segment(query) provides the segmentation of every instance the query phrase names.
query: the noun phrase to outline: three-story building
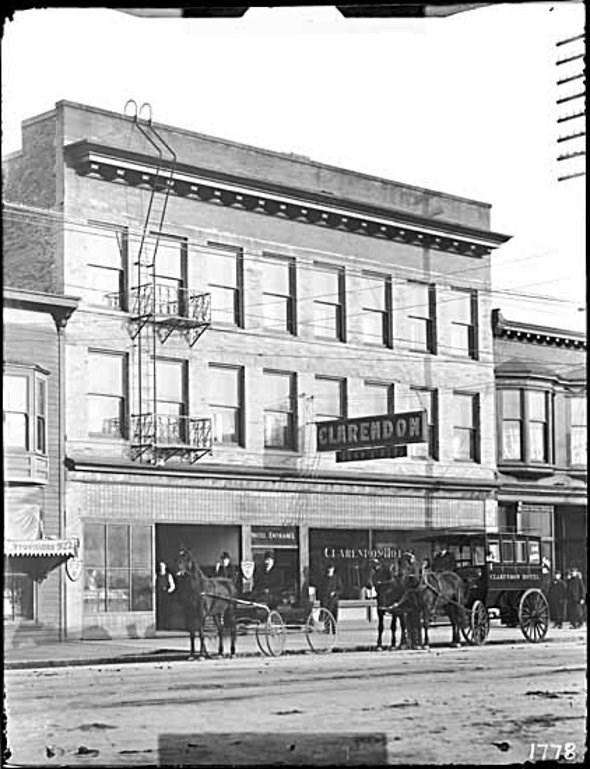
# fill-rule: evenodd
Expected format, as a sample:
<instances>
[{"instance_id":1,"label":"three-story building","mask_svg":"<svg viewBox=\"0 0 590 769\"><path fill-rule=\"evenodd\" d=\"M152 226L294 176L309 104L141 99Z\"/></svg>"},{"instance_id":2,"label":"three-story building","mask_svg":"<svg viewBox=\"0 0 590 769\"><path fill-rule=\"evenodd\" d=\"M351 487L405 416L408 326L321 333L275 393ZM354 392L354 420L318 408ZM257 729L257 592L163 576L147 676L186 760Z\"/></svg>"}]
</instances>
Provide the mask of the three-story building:
<instances>
[{"instance_id":1,"label":"three-story building","mask_svg":"<svg viewBox=\"0 0 590 769\"><path fill-rule=\"evenodd\" d=\"M70 634L145 634L160 626L152 593L156 562L173 564L181 544L189 546L206 571L227 550L236 562L256 561L273 549L285 590L295 593L316 579L328 558L334 559L345 584L344 605L361 597L370 557L413 545L426 529L454 526L497 528L494 370L490 296L490 253L508 238L490 230L490 205L151 122L149 114L119 114L61 101L49 112L24 122L22 151L7 160L5 192L13 226L20 229L19 247L5 255L5 270L13 285L27 286L45 274L55 291L81 296L80 306L66 330L66 486L64 509L67 532L83 542L84 579L66 586ZM316 426L318 421L419 409L428 412L428 441L410 446L406 457L337 463L335 454L316 452Z\"/></svg>"}]
</instances>

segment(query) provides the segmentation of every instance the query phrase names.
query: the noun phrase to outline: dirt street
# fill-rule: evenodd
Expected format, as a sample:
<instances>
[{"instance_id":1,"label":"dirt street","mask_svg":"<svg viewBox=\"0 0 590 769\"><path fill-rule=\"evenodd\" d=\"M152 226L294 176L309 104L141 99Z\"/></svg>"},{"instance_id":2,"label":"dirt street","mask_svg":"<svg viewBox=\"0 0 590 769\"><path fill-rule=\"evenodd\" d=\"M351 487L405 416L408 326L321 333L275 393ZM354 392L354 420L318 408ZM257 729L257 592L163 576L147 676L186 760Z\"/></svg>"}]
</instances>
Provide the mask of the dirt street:
<instances>
[{"instance_id":1,"label":"dirt street","mask_svg":"<svg viewBox=\"0 0 590 769\"><path fill-rule=\"evenodd\" d=\"M269 764L353 765L422 764L513 764L532 759L554 758L558 748L569 764L584 761L586 705L586 645L581 638L575 642L488 645L483 647L443 648L428 651L361 652L212 661L6 671L9 745L14 765L43 766L117 766Z\"/></svg>"}]
</instances>

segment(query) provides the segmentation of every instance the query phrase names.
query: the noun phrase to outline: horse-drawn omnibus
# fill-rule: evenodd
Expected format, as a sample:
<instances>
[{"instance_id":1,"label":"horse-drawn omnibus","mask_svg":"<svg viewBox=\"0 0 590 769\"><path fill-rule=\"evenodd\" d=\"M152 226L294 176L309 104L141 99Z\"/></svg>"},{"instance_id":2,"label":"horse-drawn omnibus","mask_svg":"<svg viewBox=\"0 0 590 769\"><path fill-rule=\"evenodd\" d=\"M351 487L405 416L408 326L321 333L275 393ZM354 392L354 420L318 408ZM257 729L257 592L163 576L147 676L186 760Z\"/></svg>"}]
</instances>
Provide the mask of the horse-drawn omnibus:
<instances>
[{"instance_id":1,"label":"horse-drawn omnibus","mask_svg":"<svg viewBox=\"0 0 590 769\"><path fill-rule=\"evenodd\" d=\"M494 609L499 615L501 623L506 626L519 627L526 641L534 643L544 640L549 624L549 607L546 599L540 537L522 534L454 529L445 529L419 538L416 542L430 543L432 552L435 545L444 545L454 557L456 565L455 570L463 582L464 609L469 613L459 628L467 643L479 645L485 643L490 630L490 615Z\"/></svg>"}]
</instances>

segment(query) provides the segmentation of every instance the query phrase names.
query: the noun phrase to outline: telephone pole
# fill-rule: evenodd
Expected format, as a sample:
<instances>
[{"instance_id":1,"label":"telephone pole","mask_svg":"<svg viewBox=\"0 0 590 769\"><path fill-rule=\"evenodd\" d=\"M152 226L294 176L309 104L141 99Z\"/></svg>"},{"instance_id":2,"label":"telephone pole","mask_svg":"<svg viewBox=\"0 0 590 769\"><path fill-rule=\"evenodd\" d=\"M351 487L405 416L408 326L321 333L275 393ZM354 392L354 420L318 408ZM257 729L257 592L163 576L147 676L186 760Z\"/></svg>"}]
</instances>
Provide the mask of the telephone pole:
<instances>
[{"instance_id":1,"label":"telephone pole","mask_svg":"<svg viewBox=\"0 0 590 769\"><path fill-rule=\"evenodd\" d=\"M558 50L556 64L558 71L557 87L558 91L557 105L559 134L557 140L560 149L557 160L560 165L558 182L585 175L585 127L585 33L572 37L559 41L555 44Z\"/></svg>"}]
</instances>

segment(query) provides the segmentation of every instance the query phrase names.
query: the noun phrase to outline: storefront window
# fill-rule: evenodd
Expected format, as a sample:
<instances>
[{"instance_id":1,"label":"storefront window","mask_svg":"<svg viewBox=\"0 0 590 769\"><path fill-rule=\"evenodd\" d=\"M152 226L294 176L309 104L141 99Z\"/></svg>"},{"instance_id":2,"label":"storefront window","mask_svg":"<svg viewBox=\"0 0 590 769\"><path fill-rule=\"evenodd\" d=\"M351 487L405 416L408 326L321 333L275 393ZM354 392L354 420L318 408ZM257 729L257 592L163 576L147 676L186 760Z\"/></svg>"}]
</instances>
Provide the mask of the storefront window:
<instances>
[{"instance_id":1,"label":"storefront window","mask_svg":"<svg viewBox=\"0 0 590 769\"><path fill-rule=\"evenodd\" d=\"M34 583L32 578L27 574L9 566L8 570L5 574L4 587L4 621L11 621L34 620Z\"/></svg>"},{"instance_id":2,"label":"storefront window","mask_svg":"<svg viewBox=\"0 0 590 769\"><path fill-rule=\"evenodd\" d=\"M85 613L144 611L152 611L152 585L151 526L132 526L125 524L86 524L84 532L85 574L84 597Z\"/></svg>"}]
</instances>

